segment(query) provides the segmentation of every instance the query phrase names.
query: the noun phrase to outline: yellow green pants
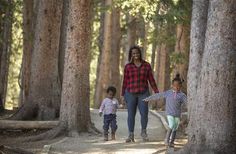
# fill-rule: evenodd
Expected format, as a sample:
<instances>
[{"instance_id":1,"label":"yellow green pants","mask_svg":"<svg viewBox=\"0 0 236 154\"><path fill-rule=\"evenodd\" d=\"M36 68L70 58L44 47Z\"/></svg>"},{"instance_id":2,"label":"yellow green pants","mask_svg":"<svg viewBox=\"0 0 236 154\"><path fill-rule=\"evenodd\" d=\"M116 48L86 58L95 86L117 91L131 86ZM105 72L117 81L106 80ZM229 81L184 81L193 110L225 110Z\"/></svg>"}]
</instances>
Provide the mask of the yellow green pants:
<instances>
[{"instance_id":1,"label":"yellow green pants","mask_svg":"<svg viewBox=\"0 0 236 154\"><path fill-rule=\"evenodd\" d=\"M170 115L167 115L168 124L170 129L173 131L177 130L180 122L180 118L179 117L175 117Z\"/></svg>"}]
</instances>

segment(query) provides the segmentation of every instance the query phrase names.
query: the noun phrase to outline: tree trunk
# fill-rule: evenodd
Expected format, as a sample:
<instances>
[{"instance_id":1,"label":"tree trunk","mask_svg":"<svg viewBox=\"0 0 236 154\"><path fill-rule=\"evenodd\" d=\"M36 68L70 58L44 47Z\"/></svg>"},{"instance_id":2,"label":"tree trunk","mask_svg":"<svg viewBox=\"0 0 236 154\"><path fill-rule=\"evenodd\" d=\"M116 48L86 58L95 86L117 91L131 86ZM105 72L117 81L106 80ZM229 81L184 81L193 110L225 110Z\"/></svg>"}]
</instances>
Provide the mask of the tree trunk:
<instances>
[{"instance_id":1,"label":"tree trunk","mask_svg":"<svg viewBox=\"0 0 236 154\"><path fill-rule=\"evenodd\" d=\"M53 0L49 1L45 0L40 0L39 3L37 16L36 20L34 41L31 65L30 75L30 80L29 95L24 105L11 119L31 119L36 117L40 120L49 120L53 119L58 116L60 105L60 89L58 65L59 49L61 17L62 15L62 0Z\"/></svg>"},{"instance_id":2,"label":"tree trunk","mask_svg":"<svg viewBox=\"0 0 236 154\"><path fill-rule=\"evenodd\" d=\"M127 15L127 26L128 24L127 31L127 40L126 51L124 53L124 65L128 63L128 54L130 47L135 45L137 37L136 30L137 32L137 25L136 27L137 21L135 20L137 20L134 16L130 15Z\"/></svg>"},{"instance_id":3,"label":"tree trunk","mask_svg":"<svg viewBox=\"0 0 236 154\"><path fill-rule=\"evenodd\" d=\"M103 50L102 46L103 48L104 36L104 32L105 26L104 28L105 12L103 11L101 11L100 18L100 26L99 30L98 43L99 53L97 63L96 78L95 88L94 97L94 107L97 108L98 108L99 104L97 103L100 103L96 101L97 97L96 99L97 95L95 94L99 93L96 91L98 90L97 88L99 81L100 83L99 79L99 75L100 69L101 59ZM105 2L104 0L99 3L101 6L101 8L104 8L105 6Z\"/></svg>"},{"instance_id":4,"label":"tree trunk","mask_svg":"<svg viewBox=\"0 0 236 154\"><path fill-rule=\"evenodd\" d=\"M111 71L111 85L116 86L118 97L120 93L121 84L120 73L120 46L121 36L120 19L120 12L118 9L114 8L112 9L114 9L112 13L113 18L112 19L112 38L111 51L110 64L112 68Z\"/></svg>"},{"instance_id":5,"label":"tree trunk","mask_svg":"<svg viewBox=\"0 0 236 154\"><path fill-rule=\"evenodd\" d=\"M6 5L6 9L4 13L5 15L3 19L2 35L0 39L0 57L0 98L0 107L3 111L5 104L7 87L8 74L9 62L10 53L11 51L12 29L13 11L13 4L12 0L8 0L8 4Z\"/></svg>"},{"instance_id":6,"label":"tree trunk","mask_svg":"<svg viewBox=\"0 0 236 154\"><path fill-rule=\"evenodd\" d=\"M34 31L34 26L33 28L34 23L34 19L35 15L33 9L34 11L34 1L30 0L24 0L23 3L23 53L21 71L21 94L19 103L19 107L21 107L22 106L29 95L29 91L30 73L30 69L32 54L33 49Z\"/></svg>"},{"instance_id":7,"label":"tree trunk","mask_svg":"<svg viewBox=\"0 0 236 154\"><path fill-rule=\"evenodd\" d=\"M58 63L59 71L60 90L61 91L62 84L63 80L64 62L66 46L67 29L68 23L69 6L68 1L63 1L62 19L61 23L60 36L59 55L59 59Z\"/></svg>"},{"instance_id":8,"label":"tree trunk","mask_svg":"<svg viewBox=\"0 0 236 154\"><path fill-rule=\"evenodd\" d=\"M63 86L61 102L61 107L60 122L65 126L72 136L76 134L81 131L88 131L90 123L91 123L89 105L89 73L90 51L91 29L92 1L90 0L85 1L85 0L80 1L74 0L69 0L69 13L67 33L67 43L65 56L65 60Z\"/></svg>"},{"instance_id":9,"label":"tree trunk","mask_svg":"<svg viewBox=\"0 0 236 154\"><path fill-rule=\"evenodd\" d=\"M236 75L236 56L235 52L236 38L236 30L235 26L236 12L236 4L234 0L224 1L216 1L212 0L209 2L204 0L200 1L193 1L193 9L191 35L191 44L190 63L188 75L189 79L188 83L193 82L188 89L188 94L192 93L188 100L190 104L189 106L191 110L190 115L188 144L185 147L183 153L236 153L236 149L235 145L236 141L236 123L235 119L236 113L236 104L234 103L236 100L236 81L235 83Z\"/></svg>"},{"instance_id":10,"label":"tree trunk","mask_svg":"<svg viewBox=\"0 0 236 154\"><path fill-rule=\"evenodd\" d=\"M159 50L160 50L157 58L158 58L157 64L158 65L157 68L158 75L157 78L157 83L158 89L162 92L170 88L170 66L169 53L169 49L166 44L162 43ZM158 100L157 103L159 108L163 108L164 106L164 100Z\"/></svg>"},{"instance_id":11,"label":"tree trunk","mask_svg":"<svg viewBox=\"0 0 236 154\"><path fill-rule=\"evenodd\" d=\"M182 87L182 91L186 93L187 93L187 76L188 66L189 48L189 27L186 25L181 24L177 24L176 29L176 37L175 52L176 54L180 54L181 56L181 60L180 62L175 64L174 69L174 77L178 72L183 80L184 79L183 85Z\"/></svg>"},{"instance_id":12,"label":"tree trunk","mask_svg":"<svg viewBox=\"0 0 236 154\"><path fill-rule=\"evenodd\" d=\"M96 86L95 97L95 107L97 108L99 107L102 100L105 96L107 87L111 84L111 72L110 63L111 53L112 27L112 12L108 12L108 10L105 14L104 23L104 34L103 49L100 61L99 69L98 80L99 81ZM105 3L106 6L111 7L112 5L112 0L106 0Z\"/></svg>"}]
</instances>

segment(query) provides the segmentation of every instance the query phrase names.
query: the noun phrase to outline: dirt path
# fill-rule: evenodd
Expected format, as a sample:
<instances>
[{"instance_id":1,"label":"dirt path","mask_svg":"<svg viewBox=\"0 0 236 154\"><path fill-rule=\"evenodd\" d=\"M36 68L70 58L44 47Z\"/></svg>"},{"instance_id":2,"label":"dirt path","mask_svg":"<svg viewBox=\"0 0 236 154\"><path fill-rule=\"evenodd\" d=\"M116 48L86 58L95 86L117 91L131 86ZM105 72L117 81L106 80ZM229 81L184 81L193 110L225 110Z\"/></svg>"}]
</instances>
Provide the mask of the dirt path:
<instances>
[{"instance_id":1,"label":"dirt path","mask_svg":"<svg viewBox=\"0 0 236 154\"><path fill-rule=\"evenodd\" d=\"M140 117L138 111L136 117L135 131L135 135L136 143L128 143L128 144L124 142L126 138L128 133L127 126L127 110L120 110L117 114L118 127L117 134L117 140L113 141L103 142L103 136L91 136L87 134L83 134L78 138L65 138L59 142L52 144L49 151L49 154L105 154L103 153L110 154L142 154L161 153L165 153L166 149L164 145L163 141L165 134L165 129L159 119L151 114L149 114L148 132L150 140L149 142L142 142L140 135ZM98 110L92 110L91 113L92 120L97 128L102 132L103 118L98 116Z\"/></svg>"}]
</instances>

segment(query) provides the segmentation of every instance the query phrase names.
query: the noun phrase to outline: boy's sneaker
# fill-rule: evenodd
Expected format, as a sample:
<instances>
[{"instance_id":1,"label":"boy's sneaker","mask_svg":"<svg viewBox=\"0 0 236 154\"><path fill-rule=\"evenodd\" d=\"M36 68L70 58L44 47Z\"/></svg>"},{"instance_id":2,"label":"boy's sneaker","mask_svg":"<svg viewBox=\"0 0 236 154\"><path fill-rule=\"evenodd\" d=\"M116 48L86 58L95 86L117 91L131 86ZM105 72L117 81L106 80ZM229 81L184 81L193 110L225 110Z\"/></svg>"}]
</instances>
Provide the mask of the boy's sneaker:
<instances>
[{"instance_id":1,"label":"boy's sneaker","mask_svg":"<svg viewBox=\"0 0 236 154\"><path fill-rule=\"evenodd\" d=\"M150 141L149 140L148 136L146 130L146 129L143 129L141 133L141 136L144 142Z\"/></svg>"},{"instance_id":2,"label":"boy's sneaker","mask_svg":"<svg viewBox=\"0 0 236 154\"><path fill-rule=\"evenodd\" d=\"M134 137L134 133L130 133L127 139L126 138L126 143L135 142Z\"/></svg>"},{"instance_id":3,"label":"boy's sneaker","mask_svg":"<svg viewBox=\"0 0 236 154\"><path fill-rule=\"evenodd\" d=\"M108 132L104 131L104 141L108 141Z\"/></svg>"},{"instance_id":4,"label":"boy's sneaker","mask_svg":"<svg viewBox=\"0 0 236 154\"><path fill-rule=\"evenodd\" d=\"M111 139L114 140L116 139L115 134L115 132L112 132L111 135Z\"/></svg>"}]
</instances>

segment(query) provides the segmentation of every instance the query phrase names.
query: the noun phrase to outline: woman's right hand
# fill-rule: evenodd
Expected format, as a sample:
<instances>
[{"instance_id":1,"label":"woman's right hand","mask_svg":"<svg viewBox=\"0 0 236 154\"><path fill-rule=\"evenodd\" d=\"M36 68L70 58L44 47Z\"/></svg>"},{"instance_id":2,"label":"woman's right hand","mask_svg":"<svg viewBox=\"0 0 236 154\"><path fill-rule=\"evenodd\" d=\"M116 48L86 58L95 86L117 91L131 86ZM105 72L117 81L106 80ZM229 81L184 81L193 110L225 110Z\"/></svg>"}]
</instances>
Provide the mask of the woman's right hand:
<instances>
[{"instance_id":1,"label":"woman's right hand","mask_svg":"<svg viewBox=\"0 0 236 154\"><path fill-rule=\"evenodd\" d=\"M126 102L124 96L121 96L121 104L124 106Z\"/></svg>"}]
</instances>

